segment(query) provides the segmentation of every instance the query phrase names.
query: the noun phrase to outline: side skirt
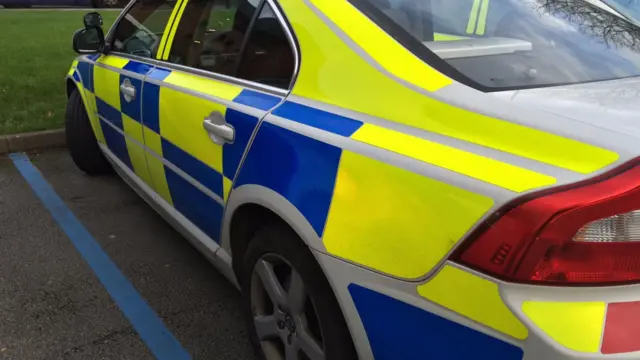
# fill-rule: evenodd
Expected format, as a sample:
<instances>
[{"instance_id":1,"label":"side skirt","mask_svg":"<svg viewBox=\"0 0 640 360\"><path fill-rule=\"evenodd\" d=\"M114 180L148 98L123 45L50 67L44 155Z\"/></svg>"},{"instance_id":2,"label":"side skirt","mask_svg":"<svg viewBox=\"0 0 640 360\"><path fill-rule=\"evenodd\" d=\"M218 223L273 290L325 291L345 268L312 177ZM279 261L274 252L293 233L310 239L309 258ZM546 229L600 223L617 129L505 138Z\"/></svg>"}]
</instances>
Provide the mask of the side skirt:
<instances>
[{"instance_id":1,"label":"side skirt","mask_svg":"<svg viewBox=\"0 0 640 360\"><path fill-rule=\"evenodd\" d=\"M231 265L231 257L219 245L200 230L172 206L156 193L134 173L103 144L99 144L100 148L121 178L142 198L175 229L189 241L197 250L203 254L212 265L219 271L238 289L239 286Z\"/></svg>"}]
</instances>

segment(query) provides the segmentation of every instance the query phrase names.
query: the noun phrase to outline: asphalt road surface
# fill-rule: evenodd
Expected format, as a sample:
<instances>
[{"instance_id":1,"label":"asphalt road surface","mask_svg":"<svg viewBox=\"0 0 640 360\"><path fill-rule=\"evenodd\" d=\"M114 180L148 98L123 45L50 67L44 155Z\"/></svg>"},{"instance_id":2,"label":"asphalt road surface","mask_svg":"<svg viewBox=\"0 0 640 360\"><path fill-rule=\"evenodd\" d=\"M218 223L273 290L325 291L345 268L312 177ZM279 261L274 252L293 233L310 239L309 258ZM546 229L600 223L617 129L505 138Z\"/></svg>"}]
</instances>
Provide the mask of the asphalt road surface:
<instances>
[{"instance_id":1,"label":"asphalt road surface","mask_svg":"<svg viewBox=\"0 0 640 360\"><path fill-rule=\"evenodd\" d=\"M153 359L153 354L91 268L9 157L0 157L0 359ZM77 170L64 149L40 154L28 154L30 160L93 238L186 351L193 359L256 359L247 339L239 303L240 294L185 240L176 232L121 180L115 176L89 177Z\"/></svg>"}]
</instances>

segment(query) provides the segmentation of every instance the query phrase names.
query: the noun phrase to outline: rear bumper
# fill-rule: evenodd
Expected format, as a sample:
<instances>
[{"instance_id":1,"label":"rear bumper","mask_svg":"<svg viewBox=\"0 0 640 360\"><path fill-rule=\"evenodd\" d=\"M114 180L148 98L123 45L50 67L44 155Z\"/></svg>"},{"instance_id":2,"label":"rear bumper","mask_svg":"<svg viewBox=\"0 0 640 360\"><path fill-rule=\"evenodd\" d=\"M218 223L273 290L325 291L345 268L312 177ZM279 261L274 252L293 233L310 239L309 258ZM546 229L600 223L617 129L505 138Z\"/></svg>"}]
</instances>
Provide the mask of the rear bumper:
<instances>
[{"instance_id":1,"label":"rear bumper","mask_svg":"<svg viewBox=\"0 0 640 360\"><path fill-rule=\"evenodd\" d=\"M507 305L528 329L529 335L524 344L525 360L542 359L640 359L640 285L597 288L568 288L538 287L509 284L501 284L501 295Z\"/></svg>"},{"instance_id":2,"label":"rear bumper","mask_svg":"<svg viewBox=\"0 0 640 360\"><path fill-rule=\"evenodd\" d=\"M465 269L458 269L453 272L468 275L445 278L444 270L421 283L393 279L324 254L316 252L316 257L325 271L340 303L361 359L457 359L490 358L506 360L640 359L640 351L633 350L634 346L640 348L640 340L623 352L613 354L602 347L607 319L612 313L607 311L612 304L631 303L640 299L640 286L593 289L563 289L507 284L484 278ZM628 313L631 320L639 313L637 321L628 321L626 327L640 323L640 310ZM621 307L616 304L615 316L620 319ZM438 285L423 291L429 283ZM454 268L450 263L443 268Z\"/></svg>"}]
</instances>

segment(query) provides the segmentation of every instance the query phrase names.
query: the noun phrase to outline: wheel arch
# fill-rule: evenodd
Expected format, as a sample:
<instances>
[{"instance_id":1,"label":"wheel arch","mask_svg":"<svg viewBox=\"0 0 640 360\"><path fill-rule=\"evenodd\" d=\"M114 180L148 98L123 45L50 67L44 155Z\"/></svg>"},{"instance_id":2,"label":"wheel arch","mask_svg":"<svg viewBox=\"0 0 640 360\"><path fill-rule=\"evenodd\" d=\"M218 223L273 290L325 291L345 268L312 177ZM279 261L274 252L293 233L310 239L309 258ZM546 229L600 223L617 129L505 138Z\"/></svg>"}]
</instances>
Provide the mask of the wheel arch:
<instances>
[{"instance_id":1,"label":"wheel arch","mask_svg":"<svg viewBox=\"0 0 640 360\"><path fill-rule=\"evenodd\" d=\"M291 228L306 245L314 249L324 252L325 249L320 238L309 222L295 206L280 194L266 187L252 184L253 185L244 185L232 191L227 204L223 221L221 245L222 249L230 255L234 272L238 278L238 259L247 249L253 236L257 230L269 224L280 223Z\"/></svg>"},{"instance_id":2,"label":"wheel arch","mask_svg":"<svg viewBox=\"0 0 640 360\"><path fill-rule=\"evenodd\" d=\"M80 93L80 89L79 87L71 76L67 76L66 79L66 92L67 100L70 96L74 89L77 89Z\"/></svg>"},{"instance_id":3,"label":"wheel arch","mask_svg":"<svg viewBox=\"0 0 640 360\"><path fill-rule=\"evenodd\" d=\"M81 82L77 82L70 74L66 78L66 96L68 100L73 92L73 90L77 90L82 100L83 104L87 110L91 109L90 104L89 104L85 94L84 89Z\"/></svg>"}]
</instances>

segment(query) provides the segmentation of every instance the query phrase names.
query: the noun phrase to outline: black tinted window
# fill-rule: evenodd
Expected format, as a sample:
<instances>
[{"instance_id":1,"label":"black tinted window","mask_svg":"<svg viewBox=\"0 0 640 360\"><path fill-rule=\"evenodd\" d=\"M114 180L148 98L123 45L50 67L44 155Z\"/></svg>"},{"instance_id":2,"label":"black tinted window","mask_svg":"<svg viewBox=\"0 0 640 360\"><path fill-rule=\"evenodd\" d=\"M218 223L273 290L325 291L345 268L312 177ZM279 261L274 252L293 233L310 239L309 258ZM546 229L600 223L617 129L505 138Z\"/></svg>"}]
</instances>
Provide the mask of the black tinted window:
<instances>
[{"instance_id":1,"label":"black tinted window","mask_svg":"<svg viewBox=\"0 0 640 360\"><path fill-rule=\"evenodd\" d=\"M254 23L246 43L237 77L272 86L287 89L291 81L294 70L294 55L285 31L269 5L265 4Z\"/></svg>"},{"instance_id":2,"label":"black tinted window","mask_svg":"<svg viewBox=\"0 0 640 360\"><path fill-rule=\"evenodd\" d=\"M238 65L241 49L251 21L257 9L259 1L233 0L190 0L187 4L176 32L174 42L167 60L170 62L227 75L233 75Z\"/></svg>"},{"instance_id":3,"label":"black tinted window","mask_svg":"<svg viewBox=\"0 0 640 360\"><path fill-rule=\"evenodd\" d=\"M112 50L118 52L126 53L146 57L155 57L158 51L164 31L177 0L145 0L143 1L137 1L117 25L112 42Z\"/></svg>"}]
</instances>

